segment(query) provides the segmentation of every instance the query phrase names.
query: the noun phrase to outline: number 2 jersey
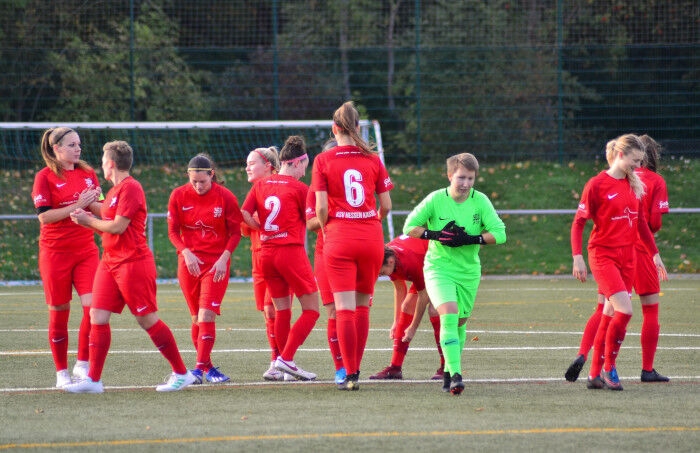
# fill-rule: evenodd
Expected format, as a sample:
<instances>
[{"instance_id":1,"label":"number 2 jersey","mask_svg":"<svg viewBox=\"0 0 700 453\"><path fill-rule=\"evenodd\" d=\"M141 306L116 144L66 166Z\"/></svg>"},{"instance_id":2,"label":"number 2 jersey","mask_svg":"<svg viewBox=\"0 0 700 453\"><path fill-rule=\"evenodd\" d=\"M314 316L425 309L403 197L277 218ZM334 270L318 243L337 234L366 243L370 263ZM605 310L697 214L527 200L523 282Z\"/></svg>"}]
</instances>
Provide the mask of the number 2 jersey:
<instances>
[{"instance_id":1,"label":"number 2 jersey","mask_svg":"<svg viewBox=\"0 0 700 453\"><path fill-rule=\"evenodd\" d=\"M255 182L246 197L241 209L251 214L258 212L260 227L259 233L262 247L281 245L299 245L304 246L306 235L305 206L308 186L295 178L287 175L274 174Z\"/></svg>"}]
</instances>

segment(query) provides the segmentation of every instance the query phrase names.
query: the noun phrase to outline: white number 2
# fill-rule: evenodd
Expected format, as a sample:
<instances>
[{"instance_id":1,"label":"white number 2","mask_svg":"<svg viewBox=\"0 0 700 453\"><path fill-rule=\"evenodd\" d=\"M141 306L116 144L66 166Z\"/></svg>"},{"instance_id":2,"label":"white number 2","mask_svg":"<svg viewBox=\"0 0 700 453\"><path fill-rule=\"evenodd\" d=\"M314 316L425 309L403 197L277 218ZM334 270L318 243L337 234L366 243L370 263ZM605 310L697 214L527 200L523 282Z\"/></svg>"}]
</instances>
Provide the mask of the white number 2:
<instances>
[{"instance_id":1,"label":"white number 2","mask_svg":"<svg viewBox=\"0 0 700 453\"><path fill-rule=\"evenodd\" d=\"M363 180L362 175L358 170L350 169L343 174L343 180L345 191L345 198L349 205L353 207L358 207L364 204L365 200L365 196L364 189L360 182Z\"/></svg>"},{"instance_id":2,"label":"white number 2","mask_svg":"<svg viewBox=\"0 0 700 453\"><path fill-rule=\"evenodd\" d=\"M281 202L279 198L275 196L270 196L265 199L264 206L269 212L264 225L264 230L268 232L274 232L279 231L279 226L273 223L279 214L281 206Z\"/></svg>"}]
</instances>

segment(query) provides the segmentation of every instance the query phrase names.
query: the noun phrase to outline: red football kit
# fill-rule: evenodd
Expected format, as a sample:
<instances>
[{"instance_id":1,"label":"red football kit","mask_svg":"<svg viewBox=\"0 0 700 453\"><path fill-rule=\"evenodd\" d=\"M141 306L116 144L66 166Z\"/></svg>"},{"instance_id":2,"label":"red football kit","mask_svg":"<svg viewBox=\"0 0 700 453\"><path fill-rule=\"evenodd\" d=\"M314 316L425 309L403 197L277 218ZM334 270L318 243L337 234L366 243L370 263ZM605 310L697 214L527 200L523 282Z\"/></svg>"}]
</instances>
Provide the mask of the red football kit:
<instances>
[{"instance_id":1,"label":"red football kit","mask_svg":"<svg viewBox=\"0 0 700 453\"><path fill-rule=\"evenodd\" d=\"M40 225L39 252L39 268L42 279L47 305L62 305L72 300L72 286L74 285L79 295L91 293L94 275L99 261L99 252L94 239L94 232L75 223L68 217L57 222ZM78 168L62 171L62 176L58 176L47 167L36 173L32 193L34 205L38 212L48 209L56 209L73 204L78 200L80 193L86 189L99 187L99 182L95 171Z\"/></svg>"},{"instance_id":2,"label":"red football kit","mask_svg":"<svg viewBox=\"0 0 700 453\"><path fill-rule=\"evenodd\" d=\"M147 204L142 186L133 177L129 176L111 189L106 196L101 209L101 219L109 221L114 220L118 215L131 220L122 234L102 232L103 255L95 277L95 283L93 287L93 308L102 309L120 314L126 304L135 316L140 316L157 311L156 294L156 269L153 255L148 246L146 238Z\"/></svg>"},{"instance_id":3,"label":"red football kit","mask_svg":"<svg viewBox=\"0 0 700 453\"><path fill-rule=\"evenodd\" d=\"M230 260L225 277L214 283L211 268L225 250L233 253L241 238L240 226L242 217L235 195L222 185L213 182L209 191L202 195L198 194L189 182L177 188L171 193L168 209L168 233L170 240L178 251L178 278L189 307L191 315L195 315L202 307L220 315L220 306L226 291L230 275ZM200 276L194 276L190 274L181 253L186 247L204 263L200 265Z\"/></svg>"},{"instance_id":4,"label":"red football kit","mask_svg":"<svg viewBox=\"0 0 700 453\"><path fill-rule=\"evenodd\" d=\"M304 248L306 234L305 217L305 205L308 188L305 184L290 176L275 174L255 182L245 200L242 209L251 214L257 212L260 224L261 256L262 271L272 298L281 298L290 294L290 287L296 295L310 294L317 291L316 284L308 257Z\"/></svg>"},{"instance_id":5,"label":"red football kit","mask_svg":"<svg viewBox=\"0 0 700 453\"><path fill-rule=\"evenodd\" d=\"M650 229L653 233L659 231L662 225L662 215L669 213L669 206L667 189L665 181L659 174L645 168L640 168L635 171L646 186L646 192L641 201L641 209L644 213ZM657 270L652 258L646 249L641 239L635 244L636 258L634 288L636 293L641 296L652 294L660 293L660 285Z\"/></svg>"},{"instance_id":6,"label":"red football kit","mask_svg":"<svg viewBox=\"0 0 700 453\"><path fill-rule=\"evenodd\" d=\"M412 284L410 292L417 292L425 289L425 284L423 272L424 259L428 248L428 241L411 237L406 235L400 235L386 245L396 253L396 265L393 273L389 277L391 281L399 280L410 281Z\"/></svg>"},{"instance_id":7,"label":"red football kit","mask_svg":"<svg viewBox=\"0 0 700 453\"><path fill-rule=\"evenodd\" d=\"M328 220L325 229L324 255L328 279L333 292L351 291L355 290L371 295L383 258L383 250L384 244L382 226L377 209L375 195L392 190L393 185L387 171L377 155L364 153L358 146L338 146L320 154L314 159L311 189L316 192L325 191L328 195Z\"/></svg>"},{"instance_id":8,"label":"red football kit","mask_svg":"<svg viewBox=\"0 0 700 453\"><path fill-rule=\"evenodd\" d=\"M572 255L582 254L582 235L586 220L591 219L595 222L588 241L589 264L599 287L599 291L607 297L622 291L631 292L634 274L634 245L639 235L651 255L658 253L652 234L648 226L640 203L626 178L616 179L603 171L588 182L584 188L580 203L572 225L571 234Z\"/></svg>"}]
</instances>

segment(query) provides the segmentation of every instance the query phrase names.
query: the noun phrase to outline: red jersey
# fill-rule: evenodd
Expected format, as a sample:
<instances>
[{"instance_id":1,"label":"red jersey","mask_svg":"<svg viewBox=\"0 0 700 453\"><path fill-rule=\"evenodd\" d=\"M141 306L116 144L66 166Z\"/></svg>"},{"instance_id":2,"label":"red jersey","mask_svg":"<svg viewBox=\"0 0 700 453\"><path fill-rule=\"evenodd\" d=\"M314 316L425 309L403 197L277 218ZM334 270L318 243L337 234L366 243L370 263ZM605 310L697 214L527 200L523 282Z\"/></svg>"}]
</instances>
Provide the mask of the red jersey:
<instances>
[{"instance_id":1,"label":"red jersey","mask_svg":"<svg viewBox=\"0 0 700 453\"><path fill-rule=\"evenodd\" d=\"M377 202L374 195L389 191L393 188L393 184L383 164L377 155L364 153L358 146L337 146L316 156L313 165L311 189L316 192L323 191L328 192L328 223L336 221L352 224L354 232L359 233L366 224L373 230L377 224L381 225L377 209Z\"/></svg>"},{"instance_id":2,"label":"red jersey","mask_svg":"<svg viewBox=\"0 0 700 453\"><path fill-rule=\"evenodd\" d=\"M425 289L425 285L423 269L424 260L428 247L428 241L404 235L399 235L386 245L396 253L396 265L393 273L389 275L390 281L402 280L411 282L416 291L421 291Z\"/></svg>"},{"instance_id":3,"label":"red jersey","mask_svg":"<svg viewBox=\"0 0 700 453\"><path fill-rule=\"evenodd\" d=\"M642 208L650 228L653 233L659 231L662 225L662 215L669 212L669 207L667 187L664 179L661 175L646 168L640 168L635 171L646 187L645 194L642 200Z\"/></svg>"},{"instance_id":4,"label":"red jersey","mask_svg":"<svg viewBox=\"0 0 700 453\"><path fill-rule=\"evenodd\" d=\"M77 167L73 170L63 170L62 176L58 176L48 168L41 169L35 176L32 194L34 205L37 210L43 208L58 209L77 202L82 191L88 188L100 187L97 176L93 170L85 170ZM40 226L40 246L49 248L57 251L80 250L94 243L94 232L89 229L75 223L68 217L60 221Z\"/></svg>"},{"instance_id":5,"label":"red jersey","mask_svg":"<svg viewBox=\"0 0 700 453\"><path fill-rule=\"evenodd\" d=\"M588 249L598 246L613 248L633 245L636 241L638 234L643 238L647 247L657 253L656 247L642 210L640 201L634 193L627 178L617 179L603 171L588 181L584 188L580 203L572 225L571 240L573 255L581 254L582 245L581 236L585 222L590 218L594 223L588 242Z\"/></svg>"},{"instance_id":6,"label":"red jersey","mask_svg":"<svg viewBox=\"0 0 700 453\"><path fill-rule=\"evenodd\" d=\"M292 177L287 175L274 174L255 182L244 202L242 209L251 214L258 212L260 227L260 239L263 247L278 245L304 245L306 233L305 216L305 205L308 186Z\"/></svg>"},{"instance_id":7,"label":"red jersey","mask_svg":"<svg viewBox=\"0 0 700 453\"><path fill-rule=\"evenodd\" d=\"M138 260L152 255L147 243L146 237L147 207L145 195L141 184L130 176L111 188L102 204L101 215L102 220L113 221L117 215L131 219L123 234L102 233L103 254L102 262L109 267L117 266L122 263Z\"/></svg>"},{"instance_id":8,"label":"red jersey","mask_svg":"<svg viewBox=\"0 0 700 453\"><path fill-rule=\"evenodd\" d=\"M168 221L168 233L170 240L179 253L186 248L190 249L196 256L207 255L216 260L225 249L233 253L241 238L240 225L242 221L242 217L237 199L229 189L217 183L212 183L211 189L201 196L195 191L191 184L187 183L175 189L171 194L169 201L167 217Z\"/></svg>"}]
</instances>

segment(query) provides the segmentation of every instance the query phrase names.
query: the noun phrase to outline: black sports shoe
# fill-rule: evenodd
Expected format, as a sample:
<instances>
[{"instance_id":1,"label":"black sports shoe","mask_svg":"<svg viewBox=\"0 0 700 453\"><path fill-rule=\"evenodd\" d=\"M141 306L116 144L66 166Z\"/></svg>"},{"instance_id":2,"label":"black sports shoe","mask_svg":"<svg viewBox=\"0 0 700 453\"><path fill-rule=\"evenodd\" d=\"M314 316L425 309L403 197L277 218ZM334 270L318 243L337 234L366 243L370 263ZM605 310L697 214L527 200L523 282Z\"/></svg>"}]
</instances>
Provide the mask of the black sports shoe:
<instances>
[{"instance_id":1,"label":"black sports shoe","mask_svg":"<svg viewBox=\"0 0 700 453\"><path fill-rule=\"evenodd\" d=\"M574 382L577 380L585 362L586 361L583 355L579 355L570 365L567 370L565 374L565 379L570 382Z\"/></svg>"},{"instance_id":2,"label":"black sports shoe","mask_svg":"<svg viewBox=\"0 0 700 453\"><path fill-rule=\"evenodd\" d=\"M587 382L587 388L590 389L595 390L604 388L604 384L600 376L595 376L597 377L593 378L588 377Z\"/></svg>"},{"instance_id":3,"label":"black sports shoe","mask_svg":"<svg viewBox=\"0 0 700 453\"><path fill-rule=\"evenodd\" d=\"M347 391L359 390L359 372L349 375L347 375L343 382L337 385L338 390L349 390Z\"/></svg>"},{"instance_id":4,"label":"black sports shoe","mask_svg":"<svg viewBox=\"0 0 700 453\"><path fill-rule=\"evenodd\" d=\"M450 392L451 376L449 372L445 371L443 373L443 382L442 391L445 392Z\"/></svg>"},{"instance_id":5,"label":"black sports shoe","mask_svg":"<svg viewBox=\"0 0 700 453\"><path fill-rule=\"evenodd\" d=\"M458 373L452 374L450 387L449 389L451 394L456 396L461 394L464 389L464 384L462 381L462 376Z\"/></svg>"},{"instance_id":6,"label":"black sports shoe","mask_svg":"<svg viewBox=\"0 0 700 453\"><path fill-rule=\"evenodd\" d=\"M649 371L642 370L641 375L641 382L669 382L669 378L660 374L654 369Z\"/></svg>"}]
</instances>

